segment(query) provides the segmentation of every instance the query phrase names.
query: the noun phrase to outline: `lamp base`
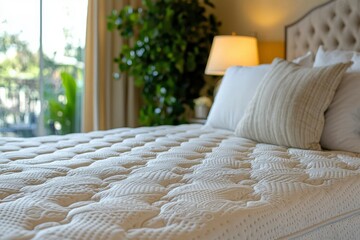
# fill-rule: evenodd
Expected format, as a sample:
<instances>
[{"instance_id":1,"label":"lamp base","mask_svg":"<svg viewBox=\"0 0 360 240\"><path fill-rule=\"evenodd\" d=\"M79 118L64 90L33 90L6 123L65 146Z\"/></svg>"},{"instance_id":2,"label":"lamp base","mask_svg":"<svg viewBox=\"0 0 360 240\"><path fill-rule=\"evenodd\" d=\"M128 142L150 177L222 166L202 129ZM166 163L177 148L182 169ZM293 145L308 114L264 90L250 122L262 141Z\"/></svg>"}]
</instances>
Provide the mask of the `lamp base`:
<instances>
[{"instance_id":1,"label":"lamp base","mask_svg":"<svg viewBox=\"0 0 360 240\"><path fill-rule=\"evenodd\" d=\"M214 100L216 96L220 87L222 81L222 77L219 77L219 78L216 83L214 89L214 94L213 92L214 98Z\"/></svg>"}]
</instances>

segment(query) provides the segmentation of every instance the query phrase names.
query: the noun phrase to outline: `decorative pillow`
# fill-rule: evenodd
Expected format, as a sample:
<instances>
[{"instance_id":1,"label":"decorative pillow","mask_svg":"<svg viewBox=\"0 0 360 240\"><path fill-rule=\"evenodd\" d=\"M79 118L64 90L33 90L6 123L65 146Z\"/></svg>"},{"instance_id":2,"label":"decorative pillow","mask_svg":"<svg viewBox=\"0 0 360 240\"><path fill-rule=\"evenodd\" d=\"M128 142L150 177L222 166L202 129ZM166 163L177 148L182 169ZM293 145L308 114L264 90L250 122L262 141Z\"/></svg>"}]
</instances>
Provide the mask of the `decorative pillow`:
<instances>
[{"instance_id":1,"label":"decorative pillow","mask_svg":"<svg viewBox=\"0 0 360 240\"><path fill-rule=\"evenodd\" d=\"M342 63L326 67L310 68L305 68L293 63L280 59L275 59L272 64L270 69L257 89L254 97L246 110L243 118L239 123L236 129L236 134L239 136L255 140L255 141L292 147L307 149L320 150L321 148L319 143L324 125L324 112L328 107L342 78L343 74L352 63Z\"/></svg>"},{"instance_id":2,"label":"decorative pillow","mask_svg":"<svg viewBox=\"0 0 360 240\"><path fill-rule=\"evenodd\" d=\"M348 151L360 153L360 72L352 72L348 73L345 73L342 81L339 86L334 98L325 115L325 123L323 132L321 138L321 146L327 149Z\"/></svg>"},{"instance_id":3,"label":"decorative pillow","mask_svg":"<svg viewBox=\"0 0 360 240\"><path fill-rule=\"evenodd\" d=\"M223 78L207 120L206 125L213 127L231 130L235 130L237 124L243 116L246 108L253 96L257 87L265 74L269 69L271 65L262 65L251 67L241 67L237 66L231 67L227 70Z\"/></svg>"},{"instance_id":4,"label":"decorative pillow","mask_svg":"<svg viewBox=\"0 0 360 240\"><path fill-rule=\"evenodd\" d=\"M338 63L345 63L350 61L354 53L354 51L345 51L339 50L325 51L323 46L320 46L316 54L315 59L313 66L315 67L324 66L330 65Z\"/></svg>"},{"instance_id":5,"label":"decorative pillow","mask_svg":"<svg viewBox=\"0 0 360 240\"><path fill-rule=\"evenodd\" d=\"M307 53L302 56L299 57L292 60L292 62L300 65L306 67L312 67L314 63L314 54L310 51L307 52Z\"/></svg>"}]
</instances>

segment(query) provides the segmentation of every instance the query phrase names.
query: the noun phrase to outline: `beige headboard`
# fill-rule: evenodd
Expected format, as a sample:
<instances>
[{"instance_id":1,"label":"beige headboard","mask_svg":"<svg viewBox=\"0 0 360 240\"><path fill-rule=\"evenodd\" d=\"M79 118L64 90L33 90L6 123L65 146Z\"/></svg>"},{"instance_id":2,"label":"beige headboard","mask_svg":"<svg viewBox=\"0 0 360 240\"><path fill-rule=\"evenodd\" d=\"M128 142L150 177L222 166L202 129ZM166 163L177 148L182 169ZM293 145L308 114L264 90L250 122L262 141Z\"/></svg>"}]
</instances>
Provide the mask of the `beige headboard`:
<instances>
[{"instance_id":1,"label":"beige headboard","mask_svg":"<svg viewBox=\"0 0 360 240\"><path fill-rule=\"evenodd\" d=\"M353 50L360 51L360 0L333 0L313 9L300 19L297 21L285 27L285 43L286 59L291 60L306 53L309 49L315 53L320 45L323 45L325 49L330 50L336 49L345 50Z\"/></svg>"}]
</instances>

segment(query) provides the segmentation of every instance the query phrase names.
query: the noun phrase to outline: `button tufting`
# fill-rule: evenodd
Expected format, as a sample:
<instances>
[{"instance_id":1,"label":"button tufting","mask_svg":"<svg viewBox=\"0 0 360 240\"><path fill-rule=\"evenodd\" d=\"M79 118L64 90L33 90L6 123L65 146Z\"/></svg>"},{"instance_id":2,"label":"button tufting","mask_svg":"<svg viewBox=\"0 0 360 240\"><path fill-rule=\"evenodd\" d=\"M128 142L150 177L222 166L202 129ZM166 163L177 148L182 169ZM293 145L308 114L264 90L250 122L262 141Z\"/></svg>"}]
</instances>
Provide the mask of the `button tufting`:
<instances>
[{"instance_id":1,"label":"button tufting","mask_svg":"<svg viewBox=\"0 0 360 240\"><path fill-rule=\"evenodd\" d=\"M350 15L352 12L352 10L350 6L347 6L345 13L346 11L346 15Z\"/></svg>"},{"instance_id":2,"label":"button tufting","mask_svg":"<svg viewBox=\"0 0 360 240\"><path fill-rule=\"evenodd\" d=\"M356 27L360 28L360 16L358 15L357 15L354 22L355 26L358 26Z\"/></svg>"},{"instance_id":3,"label":"button tufting","mask_svg":"<svg viewBox=\"0 0 360 240\"><path fill-rule=\"evenodd\" d=\"M330 19L334 19L336 16L336 14L333 10L330 14Z\"/></svg>"},{"instance_id":4,"label":"button tufting","mask_svg":"<svg viewBox=\"0 0 360 240\"><path fill-rule=\"evenodd\" d=\"M310 30L309 32L312 37L315 33L315 29L313 25L312 27L311 25Z\"/></svg>"},{"instance_id":5,"label":"button tufting","mask_svg":"<svg viewBox=\"0 0 360 240\"><path fill-rule=\"evenodd\" d=\"M348 39L348 45L351 46L355 46L357 42L357 40L354 36L354 35L351 34Z\"/></svg>"},{"instance_id":6,"label":"button tufting","mask_svg":"<svg viewBox=\"0 0 360 240\"><path fill-rule=\"evenodd\" d=\"M339 22L338 27L341 31L344 31L346 25L345 25L344 21L340 21L342 22Z\"/></svg>"},{"instance_id":7,"label":"button tufting","mask_svg":"<svg viewBox=\"0 0 360 240\"><path fill-rule=\"evenodd\" d=\"M324 27L323 28L325 32L326 33L330 32L330 28L329 24L324 24Z\"/></svg>"}]
</instances>

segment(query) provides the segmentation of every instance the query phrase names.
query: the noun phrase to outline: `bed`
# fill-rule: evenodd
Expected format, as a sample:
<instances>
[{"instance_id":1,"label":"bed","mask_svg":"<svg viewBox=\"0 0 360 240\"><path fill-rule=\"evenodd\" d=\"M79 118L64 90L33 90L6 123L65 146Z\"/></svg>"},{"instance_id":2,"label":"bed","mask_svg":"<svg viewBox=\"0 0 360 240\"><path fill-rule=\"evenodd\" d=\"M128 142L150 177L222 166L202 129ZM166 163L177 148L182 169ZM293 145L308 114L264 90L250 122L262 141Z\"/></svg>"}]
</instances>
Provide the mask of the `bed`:
<instances>
[{"instance_id":1,"label":"bed","mask_svg":"<svg viewBox=\"0 0 360 240\"><path fill-rule=\"evenodd\" d=\"M239 115L218 114L216 104L223 112L232 104L222 105L221 95L226 89L226 77L235 74L242 79L244 70L251 77L267 74L269 66L261 66L254 68L237 68L227 72L206 125L190 124L186 125L131 128L125 128L61 136L49 136L25 139L17 138L0 138L0 239L360 239L360 152L345 150L320 150L315 147L292 147L253 140L239 135ZM318 7L297 22L286 27L286 52L288 60L309 58L308 52L316 53L320 45L329 50L360 51L360 4L358 0L336 0Z\"/></svg>"}]
</instances>

